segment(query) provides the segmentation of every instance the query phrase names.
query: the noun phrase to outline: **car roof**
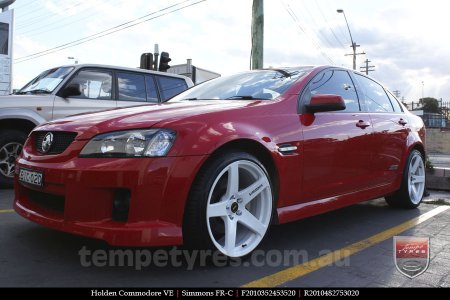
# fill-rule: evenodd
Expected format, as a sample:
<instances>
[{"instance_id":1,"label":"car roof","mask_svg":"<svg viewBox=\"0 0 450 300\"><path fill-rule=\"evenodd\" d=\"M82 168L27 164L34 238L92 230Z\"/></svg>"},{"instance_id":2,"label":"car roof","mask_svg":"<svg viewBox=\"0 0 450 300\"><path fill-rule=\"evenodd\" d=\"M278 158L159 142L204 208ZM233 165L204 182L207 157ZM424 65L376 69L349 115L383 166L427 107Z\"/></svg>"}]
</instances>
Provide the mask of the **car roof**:
<instances>
[{"instance_id":1,"label":"car roof","mask_svg":"<svg viewBox=\"0 0 450 300\"><path fill-rule=\"evenodd\" d=\"M138 68L133 68L117 66L112 65L92 64L71 64L67 65L63 65L58 67L74 67L78 69L89 67L87 68L106 68L110 69L128 71L145 73L150 74L155 74L165 76L182 78L183 79L189 78L185 76L171 73L162 72L144 69Z\"/></svg>"}]
</instances>

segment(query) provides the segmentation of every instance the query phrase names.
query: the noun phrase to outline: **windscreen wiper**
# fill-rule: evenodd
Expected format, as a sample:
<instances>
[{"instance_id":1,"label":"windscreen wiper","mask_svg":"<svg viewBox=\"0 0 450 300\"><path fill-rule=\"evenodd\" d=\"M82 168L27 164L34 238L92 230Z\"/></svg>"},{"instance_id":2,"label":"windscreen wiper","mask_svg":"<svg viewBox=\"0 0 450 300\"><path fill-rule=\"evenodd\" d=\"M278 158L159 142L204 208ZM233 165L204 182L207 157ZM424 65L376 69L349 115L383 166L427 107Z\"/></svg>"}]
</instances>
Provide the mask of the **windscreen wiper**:
<instances>
[{"instance_id":1,"label":"windscreen wiper","mask_svg":"<svg viewBox=\"0 0 450 300\"><path fill-rule=\"evenodd\" d=\"M51 92L50 90L44 89L34 89L36 90L32 90L28 91L29 93L34 94L42 93L45 94L50 94Z\"/></svg>"},{"instance_id":2,"label":"windscreen wiper","mask_svg":"<svg viewBox=\"0 0 450 300\"><path fill-rule=\"evenodd\" d=\"M234 95L236 96L232 96L225 99L227 100L231 100L233 99L240 100L251 100L256 99L253 96L249 95Z\"/></svg>"},{"instance_id":3,"label":"windscreen wiper","mask_svg":"<svg viewBox=\"0 0 450 300\"><path fill-rule=\"evenodd\" d=\"M290 77L293 75L285 70L281 69L269 68L271 69L263 69L266 70L272 70L280 73L285 77Z\"/></svg>"}]
</instances>

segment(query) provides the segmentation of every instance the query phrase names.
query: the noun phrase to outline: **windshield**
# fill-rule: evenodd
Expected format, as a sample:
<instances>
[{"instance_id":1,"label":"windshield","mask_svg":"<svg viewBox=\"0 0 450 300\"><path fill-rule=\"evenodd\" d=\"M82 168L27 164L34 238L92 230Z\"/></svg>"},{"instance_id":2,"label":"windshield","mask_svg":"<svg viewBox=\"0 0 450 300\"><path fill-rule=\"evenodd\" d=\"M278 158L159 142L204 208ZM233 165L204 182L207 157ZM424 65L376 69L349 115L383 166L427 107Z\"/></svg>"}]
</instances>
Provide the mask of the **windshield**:
<instances>
[{"instance_id":1,"label":"windshield","mask_svg":"<svg viewBox=\"0 0 450 300\"><path fill-rule=\"evenodd\" d=\"M232 100L247 100L258 99L267 100L274 99L282 94L296 81L307 73L312 68L308 67L303 68L287 69L280 70L272 69L246 72L219 78L203 83L188 90L169 100L169 102L187 100L225 99Z\"/></svg>"},{"instance_id":2,"label":"windshield","mask_svg":"<svg viewBox=\"0 0 450 300\"><path fill-rule=\"evenodd\" d=\"M48 93L46 94L52 93L55 89L63 80L74 68L72 67L61 67L59 68L55 68L45 71L35 78L16 93L17 94L21 94Z\"/></svg>"}]
</instances>

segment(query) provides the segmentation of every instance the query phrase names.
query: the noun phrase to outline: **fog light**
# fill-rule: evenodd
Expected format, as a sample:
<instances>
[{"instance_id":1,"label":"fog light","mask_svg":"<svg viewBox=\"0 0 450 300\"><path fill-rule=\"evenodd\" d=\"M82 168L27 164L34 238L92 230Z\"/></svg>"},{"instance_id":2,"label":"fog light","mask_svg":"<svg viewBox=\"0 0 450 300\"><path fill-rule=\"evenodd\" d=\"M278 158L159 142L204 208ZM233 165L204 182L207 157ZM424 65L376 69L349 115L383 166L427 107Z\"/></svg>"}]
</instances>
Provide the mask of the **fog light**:
<instances>
[{"instance_id":1,"label":"fog light","mask_svg":"<svg viewBox=\"0 0 450 300\"><path fill-rule=\"evenodd\" d=\"M112 221L126 222L128 219L129 208L130 202L130 191L127 189L119 189L115 191L113 201Z\"/></svg>"}]
</instances>

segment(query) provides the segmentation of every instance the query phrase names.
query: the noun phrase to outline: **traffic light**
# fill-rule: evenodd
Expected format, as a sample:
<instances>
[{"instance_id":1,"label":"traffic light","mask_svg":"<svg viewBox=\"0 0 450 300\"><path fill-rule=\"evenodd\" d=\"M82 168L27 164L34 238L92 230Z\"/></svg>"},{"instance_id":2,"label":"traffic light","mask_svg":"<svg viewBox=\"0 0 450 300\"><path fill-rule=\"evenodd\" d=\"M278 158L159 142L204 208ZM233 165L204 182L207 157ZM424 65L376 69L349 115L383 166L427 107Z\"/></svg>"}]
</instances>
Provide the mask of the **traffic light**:
<instances>
[{"instance_id":1,"label":"traffic light","mask_svg":"<svg viewBox=\"0 0 450 300\"><path fill-rule=\"evenodd\" d=\"M143 53L141 56L140 64L140 68L143 69L152 70L153 68L153 54L151 53Z\"/></svg>"},{"instance_id":2,"label":"traffic light","mask_svg":"<svg viewBox=\"0 0 450 300\"><path fill-rule=\"evenodd\" d=\"M170 65L168 64L171 60L171 59L168 52L161 52L160 57L159 67L159 71L164 72L166 72L170 67Z\"/></svg>"}]
</instances>

